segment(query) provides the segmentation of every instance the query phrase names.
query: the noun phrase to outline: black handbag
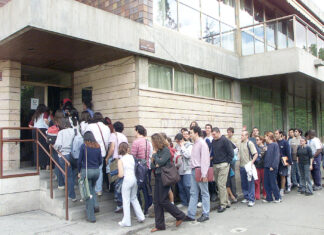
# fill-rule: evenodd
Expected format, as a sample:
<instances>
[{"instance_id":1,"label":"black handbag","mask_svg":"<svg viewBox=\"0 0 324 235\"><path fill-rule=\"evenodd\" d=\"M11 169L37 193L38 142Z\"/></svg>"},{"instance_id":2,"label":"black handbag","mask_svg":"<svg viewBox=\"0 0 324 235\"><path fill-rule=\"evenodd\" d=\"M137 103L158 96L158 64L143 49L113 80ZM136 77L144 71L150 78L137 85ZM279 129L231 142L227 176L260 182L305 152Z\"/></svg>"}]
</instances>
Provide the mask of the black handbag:
<instances>
[{"instance_id":1,"label":"black handbag","mask_svg":"<svg viewBox=\"0 0 324 235\"><path fill-rule=\"evenodd\" d=\"M163 186L170 186L175 184L180 181L180 176L177 169L173 163L171 163L163 167L161 167L161 172L162 170L161 177Z\"/></svg>"}]
</instances>

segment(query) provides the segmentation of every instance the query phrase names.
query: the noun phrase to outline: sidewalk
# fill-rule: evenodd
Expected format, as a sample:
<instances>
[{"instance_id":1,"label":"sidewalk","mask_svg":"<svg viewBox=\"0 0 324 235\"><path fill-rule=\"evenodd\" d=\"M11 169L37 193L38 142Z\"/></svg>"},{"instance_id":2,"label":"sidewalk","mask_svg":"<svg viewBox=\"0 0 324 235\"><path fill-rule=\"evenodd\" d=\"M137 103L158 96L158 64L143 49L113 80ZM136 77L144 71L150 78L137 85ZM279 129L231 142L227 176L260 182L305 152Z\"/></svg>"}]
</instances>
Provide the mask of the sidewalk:
<instances>
[{"instance_id":1,"label":"sidewalk","mask_svg":"<svg viewBox=\"0 0 324 235\"><path fill-rule=\"evenodd\" d=\"M316 235L324 235L324 190L315 192L314 196L307 196L297 194L296 190L285 196L283 202L278 204L271 203L267 204L257 201L256 205L252 208L248 208L246 205L241 203L233 204L231 208L220 214L215 211L210 212L210 220L204 223L192 222L188 223L184 223L178 228L175 227L175 220L166 212L167 230L156 233L157 235L188 234L193 235L197 234L214 235L225 234L260 235L264 234L268 235L272 234L281 235L303 235L307 234ZM70 234L84 235L93 234L109 234L118 235L123 234L140 235L151 234L150 229L154 227L154 218L148 218L143 224L137 223L135 218L132 219L133 226L129 228L120 228L118 223L122 218L122 214L109 213L98 216L95 224L89 223L83 220L70 222L61 219L41 211L30 212L8 216L0 217L0 235L15 234L47 234L61 235ZM214 209L216 204L213 204Z\"/></svg>"}]
</instances>

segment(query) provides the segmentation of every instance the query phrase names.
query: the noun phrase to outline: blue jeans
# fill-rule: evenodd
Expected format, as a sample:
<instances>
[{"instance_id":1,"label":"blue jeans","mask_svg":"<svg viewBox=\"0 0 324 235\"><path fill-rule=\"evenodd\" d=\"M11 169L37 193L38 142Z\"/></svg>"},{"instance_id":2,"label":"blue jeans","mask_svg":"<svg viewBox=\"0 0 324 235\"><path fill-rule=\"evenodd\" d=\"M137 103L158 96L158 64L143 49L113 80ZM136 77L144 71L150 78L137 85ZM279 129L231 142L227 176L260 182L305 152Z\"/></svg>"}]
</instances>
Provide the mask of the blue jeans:
<instances>
[{"instance_id":1,"label":"blue jeans","mask_svg":"<svg viewBox=\"0 0 324 235\"><path fill-rule=\"evenodd\" d=\"M252 179L253 180L249 181L248 182L247 173L244 167L240 167L241 184L242 190L244 197L246 200L254 202L255 200L255 184L253 176Z\"/></svg>"},{"instance_id":2,"label":"blue jeans","mask_svg":"<svg viewBox=\"0 0 324 235\"><path fill-rule=\"evenodd\" d=\"M190 197L191 179L191 174L186 174L184 175L180 175L181 179L180 180L177 184L178 184L179 191L179 195L182 203L184 206L188 206L189 205Z\"/></svg>"},{"instance_id":3,"label":"blue jeans","mask_svg":"<svg viewBox=\"0 0 324 235\"><path fill-rule=\"evenodd\" d=\"M95 190L96 193L101 192L102 192L103 178L103 171L102 173L103 164L101 164L99 168L100 171L99 176L99 177L96 183ZM104 157L103 160L104 161L105 161Z\"/></svg>"},{"instance_id":4,"label":"blue jeans","mask_svg":"<svg viewBox=\"0 0 324 235\"><path fill-rule=\"evenodd\" d=\"M58 186L64 186L64 178L62 173L59 169L58 166L55 165L54 172L57 177L58 182ZM54 160L61 166L60 162L60 158L58 157L58 153L54 150L53 149L52 153Z\"/></svg>"},{"instance_id":5,"label":"blue jeans","mask_svg":"<svg viewBox=\"0 0 324 235\"><path fill-rule=\"evenodd\" d=\"M312 186L312 182L310 176L310 164L305 164L299 163L300 173L300 187L301 191L311 193L313 193Z\"/></svg>"},{"instance_id":6,"label":"blue jeans","mask_svg":"<svg viewBox=\"0 0 324 235\"><path fill-rule=\"evenodd\" d=\"M75 199L76 197L76 195L74 189L74 176L73 171L71 165L69 165L67 170L68 188L68 194L69 198ZM71 154L67 154L69 155L64 155L65 159L71 163L73 159ZM58 160L60 161L61 168L65 170L65 162L62 157Z\"/></svg>"},{"instance_id":7,"label":"blue jeans","mask_svg":"<svg viewBox=\"0 0 324 235\"><path fill-rule=\"evenodd\" d=\"M277 182L278 169L276 168L272 170L271 172L269 168L264 168L264 184L266 192L266 200L269 201L273 201L273 198L272 194L274 195L275 199L275 200L279 200L280 198L279 188Z\"/></svg>"},{"instance_id":8,"label":"blue jeans","mask_svg":"<svg viewBox=\"0 0 324 235\"><path fill-rule=\"evenodd\" d=\"M95 192L95 188L96 182L99 176L99 169L88 169L88 173L87 178L88 176L88 181L89 185L90 193L92 196L92 197L86 200L86 209L87 217L89 221L94 221L96 220L94 212L94 208L97 207L98 207L97 197ZM81 177L84 178L86 177L86 169L82 169L81 172Z\"/></svg>"},{"instance_id":9,"label":"blue jeans","mask_svg":"<svg viewBox=\"0 0 324 235\"><path fill-rule=\"evenodd\" d=\"M300 172L297 161L293 161L293 164L291 170L291 176L293 185L297 186L298 185L298 181L297 178L300 179Z\"/></svg>"},{"instance_id":10,"label":"blue jeans","mask_svg":"<svg viewBox=\"0 0 324 235\"><path fill-rule=\"evenodd\" d=\"M321 156L317 156L319 157L314 157L313 166L313 170L311 172L314 182L314 185L318 187L321 187L322 183L321 185Z\"/></svg>"},{"instance_id":11,"label":"blue jeans","mask_svg":"<svg viewBox=\"0 0 324 235\"><path fill-rule=\"evenodd\" d=\"M190 198L188 209L188 217L194 219L196 215L197 206L199 194L199 190L200 188L202 199L202 206L203 210L202 214L205 216L209 217L210 207L210 197L208 189L208 182L196 182L195 175L195 169L192 170L191 179Z\"/></svg>"}]
</instances>

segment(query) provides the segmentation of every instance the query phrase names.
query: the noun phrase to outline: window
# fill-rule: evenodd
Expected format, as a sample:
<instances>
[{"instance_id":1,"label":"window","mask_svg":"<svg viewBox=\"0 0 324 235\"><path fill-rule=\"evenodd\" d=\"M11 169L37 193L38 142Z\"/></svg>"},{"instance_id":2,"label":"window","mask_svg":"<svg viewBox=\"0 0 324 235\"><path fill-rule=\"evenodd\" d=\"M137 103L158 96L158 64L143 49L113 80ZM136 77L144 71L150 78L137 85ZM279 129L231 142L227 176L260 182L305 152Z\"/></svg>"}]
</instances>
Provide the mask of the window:
<instances>
[{"instance_id":1,"label":"window","mask_svg":"<svg viewBox=\"0 0 324 235\"><path fill-rule=\"evenodd\" d=\"M207 97L213 98L214 96L214 87L213 80L214 79L200 76L197 76L197 95Z\"/></svg>"},{"instance_id":2,"label":"window","mask_svg":"<svg viewBox=\"0 0 324 235\"><path fill-rule=\"evenodd\" d=\"M253 24L253 9L252 0L241 0L240 3L240 27L248 26Z\"/></svg>"},{"instance_id":3,"label":"window","mask_svg":"<svg viewBox=\"0 0 324 235\"><path fill-rule=\"evenodd\" d=\"M216 98L220 99L231 100L231 82L229 81L216 79Z\"/></svg>"},{"instance_id":4,"label":"window","mask_svg":"<svg viewBox=\"0 0 324 235\"><path fill-rule=\"evenodd\" d=\"M217 99L230 100L232 99L232 94L231 81L196 75L193 73L181 71L177 70L170 66L154 64L155 63L149 63L148 84L149 87L159 89L172 91L190 95L194 95L211 98L215 98L215 92Z\"/></svg>"},{"instance_id":5,"label":"window","mask_svg":"<svg viewBox=\"0 0 324 235\"><path fill-rule=\"evenodd\" d=\"M200 31L201 26L200 25L200 12L180 3L179 4L179 31L186 35L193 37L198 39L201 38Z\"/></svg>"},{"instance_id":6,"label":"window","mask_svg":"<svg viewBox=\"0 0 324 235\"><path fill-rule=\"evenodd\" d=\"M153 16L154 18L154 22L155 22L160 25L165 26L172 29L177 29L178 25L177 18L177 1L175 0L153 0L154 4L153 9L154 7L154 12Z\"/></svg>"},{"instance_id":7,"label":"window","mask_svg":"<svg viewBox=\"0 0 324 235\"><path fill-rule=\"evenodd\" d=\"M307 37L308 47L308 51L315 56L317 56L317 43L316 34L312 31L309 29L307 31Z\"/></svg>"},{"instance_id":8,"label":"window","mask_svg":"<svg viewBox=\"0 0 324 235\"><path fill-rule=\"evenodd\" d=\"M203 40L206 42L216 45L220 46L220 22L217 20L204 14L202 14L202 28Z\"/></svg>"},{"instance_id":9,"label":"window","mask_svg":"<svg viewBox=\"0 0 324 235\"><path fill-rule=\"evenodd\" d=\"M175 89L173 89L177 92L188 94L194 94L194 75L190 73L175 71L174 76L174 83Z\"/></svg>"},{"instance_id":10,"label":"window","mask_svg":"<svg viewBox=\"0 0 324 235\"><path fill-rule=\"evenodd\" d=\"M92 94L93 88L91 87L84 87L86 88L82 88L82 101L85 102L92 102Z\"/></svg>"},{"instance_id":11,"label":"window","mask_svg":"<svg viewBox=\"0 0 324 235\"><path fill-rule=\"evenodd\" d=\"M149 82L149 87L167 90L172 90L172 68L170 67L157 65L155 64L149 64L149 79L148 84Z\"/></svg>"},{"instance_id":12,"label":"window","mask_svg":"<svg viewBox=\"0 0 324 235\"><path fill-rule=\"evenodd\" d=\"M320 59L324 60L324 38L318 37L318 46L319 52L318 50L319 56Z\"/></svg>"}]
</instances>

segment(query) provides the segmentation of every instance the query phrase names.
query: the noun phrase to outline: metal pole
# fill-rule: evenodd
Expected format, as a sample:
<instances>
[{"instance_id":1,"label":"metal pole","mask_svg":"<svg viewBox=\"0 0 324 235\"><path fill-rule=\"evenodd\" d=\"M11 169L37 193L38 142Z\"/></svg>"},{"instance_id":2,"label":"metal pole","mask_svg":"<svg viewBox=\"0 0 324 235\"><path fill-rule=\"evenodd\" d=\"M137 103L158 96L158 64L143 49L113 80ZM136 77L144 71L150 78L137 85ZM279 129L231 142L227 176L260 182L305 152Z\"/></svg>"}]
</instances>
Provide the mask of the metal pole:
<instances>
[{"instance_id":1,"label":"metal pole","mask_svg":"<svg viewBox=\"0 0 324 235\"><path fill-rule=\"evenodd\" d=\"M37 127L36 132L36 161L37 173L39 173L39 130Z\"/></svg>"},{"instance_id":2,"label":"metal pole","mask_svg":"<svg viewBox=\"0 0 324 235\"><path fill-rule=\"evenodd\" d=\"M66 220L70 219L69 218L68 211L68 179L67 175L68 177L67 171L68 173L68 167L66 161L65 163L65 202L66 216Z\"/></svg>"},{"instance_id":3,"label":"metal pole","mask_svg":"<svg viewBox=\"0 0 324 235\"><path fill-rule=\"evenodd\" d=\"M52 164L53 166L52 161L52 157L50 157L50 196L52 200L53 198L53 183L52 181L53 177L52 174L53 176ZM52 153L52 145L48 146L50 147L50 155L53 156Z\"/></svg>"}]
</instances>

